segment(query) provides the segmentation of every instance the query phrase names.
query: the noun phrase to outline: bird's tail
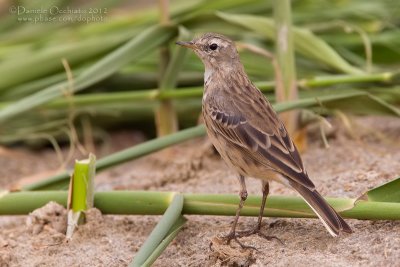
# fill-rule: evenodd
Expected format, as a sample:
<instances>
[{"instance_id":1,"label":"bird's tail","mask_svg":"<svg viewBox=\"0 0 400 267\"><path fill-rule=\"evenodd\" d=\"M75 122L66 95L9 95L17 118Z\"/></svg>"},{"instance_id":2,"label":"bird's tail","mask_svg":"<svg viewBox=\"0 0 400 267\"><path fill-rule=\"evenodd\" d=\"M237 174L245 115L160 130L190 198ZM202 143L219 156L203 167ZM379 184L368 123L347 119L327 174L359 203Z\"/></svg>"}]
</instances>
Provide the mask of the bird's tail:
<instances>
[{"instance_id":1,"label":"bird's tail","mask_svg":"<svg viewBox=\"0 0 400 267\"><path fill-rule=\"evenodd\" d=\"M345 232L351 233L352 231L348 224L344 220L324 199L316 190L312 190L298 183L291 183L291 186L297 191L298 191L303 198L316 214L322 222L332 236L337 236L341 230Z\"/></svg>"}]
</instances>

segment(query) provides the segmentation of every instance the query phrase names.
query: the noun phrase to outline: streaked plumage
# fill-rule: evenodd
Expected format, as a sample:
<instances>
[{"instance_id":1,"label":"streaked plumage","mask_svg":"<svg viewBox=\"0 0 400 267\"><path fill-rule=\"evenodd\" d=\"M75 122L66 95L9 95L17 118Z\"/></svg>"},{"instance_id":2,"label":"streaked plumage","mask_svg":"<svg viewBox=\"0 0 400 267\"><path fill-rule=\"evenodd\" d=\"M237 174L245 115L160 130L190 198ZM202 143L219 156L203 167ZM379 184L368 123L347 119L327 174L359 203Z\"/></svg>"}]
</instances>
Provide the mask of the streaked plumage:
<instances>
[{"instance_id":1,"label":"streaked plumage","mask_svg":"<svg viewBox=\"0 0 400 267\"><path fill-rule=\"evenodd\" d=\"M247 76L239 59L238 53L233 42L222 35L208 33L190 42L177 42L180 44L192 48L205 64L205 85L202 103L202 112L209 137L225 162L243 177L252 177L260 179L266 183L271 180L279 182L298 191L322 221L330 233L335 236L342 230L346 232L351 232L350 228L342 218L327 203L316 190L314 185L308 176L300 156L285 127L268 101L258 88L254 86Z\"/></svg>"}]
</instances>

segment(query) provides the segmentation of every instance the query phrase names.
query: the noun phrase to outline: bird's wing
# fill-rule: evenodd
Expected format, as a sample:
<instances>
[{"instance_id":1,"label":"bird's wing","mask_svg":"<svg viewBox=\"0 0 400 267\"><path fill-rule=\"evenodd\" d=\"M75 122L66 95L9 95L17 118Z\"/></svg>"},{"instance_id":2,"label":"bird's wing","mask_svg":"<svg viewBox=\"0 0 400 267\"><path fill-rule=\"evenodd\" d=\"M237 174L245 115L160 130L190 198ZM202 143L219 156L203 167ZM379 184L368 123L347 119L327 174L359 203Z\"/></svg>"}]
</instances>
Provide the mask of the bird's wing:
<instances>
[{"instance_id":1,"label":"bird's wing","mask_svg":"<svg viewBox=\"0 0 400 267\"><path fill-rule=\"evenodd\" d=\"M216 132L236 145L241 147L249 155L243 155L249 157L268 168L276 171L291 179L294 182L299 183L308 188L313 189L314 185L308 176L304 168L302 160L285 127L270 104L264 96L258 89L254 88L256 90L251 92L251 96L242 94L238 95L234 94L220 94L208 97L204 105L205 111L208 117L214 122L209 125Z\"/></svg>"}]
</instances>

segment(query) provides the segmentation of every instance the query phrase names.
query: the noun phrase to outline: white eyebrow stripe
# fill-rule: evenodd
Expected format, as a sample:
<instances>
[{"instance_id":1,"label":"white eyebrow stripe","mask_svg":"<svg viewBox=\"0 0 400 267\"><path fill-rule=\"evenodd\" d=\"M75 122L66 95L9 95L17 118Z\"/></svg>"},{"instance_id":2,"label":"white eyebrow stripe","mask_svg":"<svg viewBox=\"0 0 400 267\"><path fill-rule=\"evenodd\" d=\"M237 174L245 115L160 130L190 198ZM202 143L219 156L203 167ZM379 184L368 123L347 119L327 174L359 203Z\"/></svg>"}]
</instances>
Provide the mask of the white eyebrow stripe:
<instances>
[{"instance_id":1,"label":"white eyebrow stripe","mask_svg":"<svg viewBox=\"0 0 400 267\"><path fill-rule=\"evenodd\" d=\"M211 44L214 43L215 43L219 46L222 46L223 40L222 40L219 38L214 38L211 40Z\"/></svg>"}]
</instances>

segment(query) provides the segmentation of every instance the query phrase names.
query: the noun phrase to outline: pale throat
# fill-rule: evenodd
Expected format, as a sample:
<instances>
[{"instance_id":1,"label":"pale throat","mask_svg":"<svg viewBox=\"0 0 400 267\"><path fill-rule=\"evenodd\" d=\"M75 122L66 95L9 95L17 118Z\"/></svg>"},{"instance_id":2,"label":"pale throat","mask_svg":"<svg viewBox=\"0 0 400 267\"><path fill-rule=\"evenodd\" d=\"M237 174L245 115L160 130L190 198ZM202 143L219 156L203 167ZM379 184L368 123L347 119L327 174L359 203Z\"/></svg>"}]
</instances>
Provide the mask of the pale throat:
<instances>
[{"instance_id":1,"label":"pale throat","mask_svg":"<svg viewBox=\"0 0 400 267\"><path fill-rule=\"evenodd\" d=\"M212 75L214 72L213 68L207 68L206 66L204 74L204 91L202 100L205 101L206 101L207 95L207 88L210 82Z\"/></svg>"},{"instance_id":2,"label":"pale throat","mask_svg":"<svg viewBox=\"0 0 400 267\"><path fill-rule=\"evenodd\" d=\"M220 73L216 75L221 75L226 76L223 74L229 74L236 69L231 65L221 63L216 67L210 64L205 64L204 80L204 84L207 85L211 80L215 74L216 73Z\"/></svg>"},{"instance_id":3,"label":"pale throat","mask_svg":"<svg viewBox=\"0 0 400 267\"><path fill-rule=\"evenodd\" d=\"M206 66L204 74L204 84L207 84L213 73L213 69L211 68L207 68Z\"/></svg>"}]
</instances>

